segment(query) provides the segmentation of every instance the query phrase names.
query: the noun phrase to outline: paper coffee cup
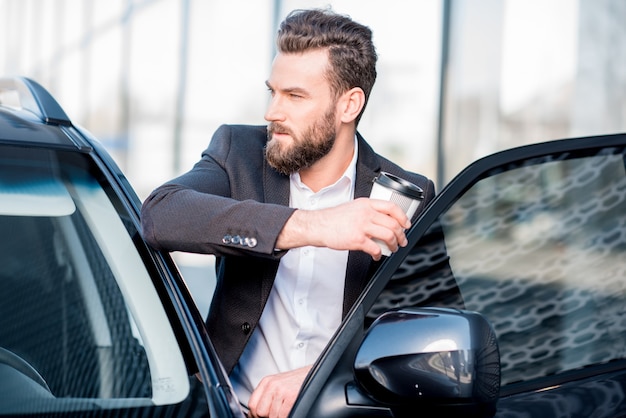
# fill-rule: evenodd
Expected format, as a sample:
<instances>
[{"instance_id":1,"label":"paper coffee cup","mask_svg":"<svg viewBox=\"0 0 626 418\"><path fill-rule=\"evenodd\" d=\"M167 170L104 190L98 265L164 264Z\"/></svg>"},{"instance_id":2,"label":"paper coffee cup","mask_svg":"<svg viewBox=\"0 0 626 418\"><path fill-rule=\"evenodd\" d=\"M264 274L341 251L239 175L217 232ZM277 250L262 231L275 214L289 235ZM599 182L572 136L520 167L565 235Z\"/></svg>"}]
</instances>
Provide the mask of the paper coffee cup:
<instances>
[{"instance_id":1,"label":"paper coffee cup","mask_svg":"<svg viewBox=\"0 0 626 418\"><path fill-rule=\"evenodd\" d=\"M370 198L391 201L397 204L405 213L410 220L413 216L424 198L424 192L420 187L406 180L386 172L380 172L378 176L373 181L373 186L370 194ZM382 241L375 240L380 247L383 255L388 256L392 254L390 250Z\"/></svg>"}]
</instances>

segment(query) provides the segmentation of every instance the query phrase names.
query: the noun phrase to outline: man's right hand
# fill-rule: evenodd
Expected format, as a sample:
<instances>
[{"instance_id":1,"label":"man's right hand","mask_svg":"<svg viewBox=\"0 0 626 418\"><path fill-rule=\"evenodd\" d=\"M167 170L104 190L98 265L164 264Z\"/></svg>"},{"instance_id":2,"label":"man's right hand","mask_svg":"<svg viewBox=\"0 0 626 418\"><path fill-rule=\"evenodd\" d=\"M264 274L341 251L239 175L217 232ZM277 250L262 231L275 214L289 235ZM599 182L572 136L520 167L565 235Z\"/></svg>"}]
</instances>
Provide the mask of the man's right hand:
<instances>
[{"instance_id":1,"label":"man's right hand","mask_svg":"<svg viewBox=\"0 0 626 418\"><path fill-rule=\"evenodd\" d=\"M288 249L306 246L326 247L338 250L359 250L370 254L374 260L379 260L382 255L380 248L373 239L381 240L393 251L408 244L404 231L410 227L410 221L400 207L394 203L387 201L365 198L359 198L335 207L318 210L296 210L286 223L278 238L276 245L278 249Z\"/></svg>"}]
</instances>

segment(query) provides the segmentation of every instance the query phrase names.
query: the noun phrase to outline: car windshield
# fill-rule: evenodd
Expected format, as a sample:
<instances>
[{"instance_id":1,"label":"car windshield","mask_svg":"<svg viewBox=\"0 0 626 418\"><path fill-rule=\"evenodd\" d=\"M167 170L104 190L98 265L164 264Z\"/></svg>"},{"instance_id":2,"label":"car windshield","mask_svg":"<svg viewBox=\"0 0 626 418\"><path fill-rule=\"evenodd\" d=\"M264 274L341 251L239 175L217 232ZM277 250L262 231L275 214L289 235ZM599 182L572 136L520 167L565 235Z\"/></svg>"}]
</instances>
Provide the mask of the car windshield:
<instances>
[{"instance_id":1,"label":"car windshield","mask_svg":"<svg viewBox=\"0 0 626 418\"><path fill-rule=\"evenodd\" d=\"M0 414L97 409L174 404L189 396L189 380L186 367L168 318L136 245L138 234L122 204L88 155L76 152L17 147L1 147L0 156L0 294Z\"/></svg>"}]
</instances>

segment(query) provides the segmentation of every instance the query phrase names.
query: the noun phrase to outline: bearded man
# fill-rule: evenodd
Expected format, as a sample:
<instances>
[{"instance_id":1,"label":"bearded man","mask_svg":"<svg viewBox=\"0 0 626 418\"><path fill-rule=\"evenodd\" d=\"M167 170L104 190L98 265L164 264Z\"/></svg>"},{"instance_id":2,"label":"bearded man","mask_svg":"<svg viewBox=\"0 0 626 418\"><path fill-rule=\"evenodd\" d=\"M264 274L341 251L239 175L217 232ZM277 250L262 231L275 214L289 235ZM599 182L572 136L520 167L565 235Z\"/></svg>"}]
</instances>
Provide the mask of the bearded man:
<instances>
[{"instance_id":1,"label":"bearded man","mask_svg":"<svg viewBox=\"0 0 626 418\"><path fill-rule=\"evenodd\" d=\"M307 373L367 283L381 258L381 250L375 239L382 241L393 251L408 243L404 232L411 222L395 203L368 198L374 177L383 170L410 181L424 189L424 207L434 195L434 184L427 178L404 170L374 152L356 129L376 78L376 56L371 30L347 17L325 10L301 10L292 12L279 26L276 54L267 83L271 98L265 116L268 126L220 126L198 163L188 172L156 189L143 204L142 217L143 236L154 249L215 254L217 283L206 325L213 343L241 402L249 407L251 416L287 416Z\"/></svg>"}]
</instances>

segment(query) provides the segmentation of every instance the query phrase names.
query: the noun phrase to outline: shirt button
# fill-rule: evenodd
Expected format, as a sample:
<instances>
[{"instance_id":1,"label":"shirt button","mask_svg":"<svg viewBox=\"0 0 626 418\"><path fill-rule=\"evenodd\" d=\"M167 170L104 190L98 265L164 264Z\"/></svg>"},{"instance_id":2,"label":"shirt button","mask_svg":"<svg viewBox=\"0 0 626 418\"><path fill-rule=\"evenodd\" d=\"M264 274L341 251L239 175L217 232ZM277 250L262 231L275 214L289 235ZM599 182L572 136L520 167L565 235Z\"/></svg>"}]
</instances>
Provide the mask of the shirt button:
<instances>
[{"instance_id":1,"label":"shirt button","mask_svg":"<svg viewBox=\"0 0 626 418\"><path fill-rule=\"evenodd\" d=\"M301 341L298 345L298 348L301 349L304 347L304 343L302 342Z\"/></svg>"},{"instance_id":2,"label":"shirt button","mask_svg":"<svg viewBox=\"0 0 626 418\"><path fill-rule=\"evenodd\" d=\"M251 325L247 322L246 322L241 325L241 330L245 333L243 334L247 334L249 333L251 329Z\"/></svg>"}]
</instances>

